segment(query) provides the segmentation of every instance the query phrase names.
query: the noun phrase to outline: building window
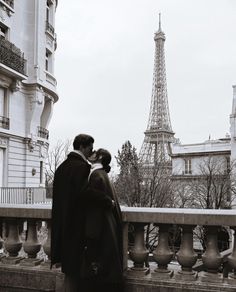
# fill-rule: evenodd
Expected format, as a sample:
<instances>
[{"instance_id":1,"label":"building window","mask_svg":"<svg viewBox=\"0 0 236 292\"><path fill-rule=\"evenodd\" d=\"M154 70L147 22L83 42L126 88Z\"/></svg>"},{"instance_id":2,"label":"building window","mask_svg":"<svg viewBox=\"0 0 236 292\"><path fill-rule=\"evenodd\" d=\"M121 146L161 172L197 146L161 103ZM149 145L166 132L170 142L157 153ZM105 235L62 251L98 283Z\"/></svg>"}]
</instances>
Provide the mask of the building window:
<instances>
[{"instance_id":1,"label":"building window","mask_svg":"<svg viewBox=\"0 0 236 292\"><path fill-rule=\"evenodd\" d=\"M52 53L48 50L46 50L45 61L45 70L51 73L52 73Z\"/></svg>"},{"instance_id":2,"label":"building window","mask_svg":"<svg viewBox=\"0 0 236 292\"><path fill-rule=\"evenodd\" d=\"M52 16L54 15L53 12L53 5L52 1L47 0L49 1L47 1L46 10L46 31L52 35L53 36L54 36L54 32L53 21L54 17Z\"/></svg>"},{"instance_id":3,"label":"building window","mask_svg":"<svg viewBox=\"0 0 236 292\"><path fill-rule=\"evenodd\" d=\"M7 39L7 29L4 25L0 24L0 37L6 39Z\"/></svg>"},{"instance_id":4,"label":"building window","mask_svg":"<svg viewBox=\"0 0 236 292\"><path fill-rule=\"evenodd\" d=\"M50 1L47 1L46 8L46 21L49 22L50 22Z\"/></svg>"},{"instance_id":5,"label":"building window","mask_svg":"<svg viewBox=\"0 0 236 292\"><path fill-rule=\"evenodd\" d=\"M9 129L9 118L7 117L8 115L7 93L7 89L6 88L0 87L0 128Z\"/></svg>"},{"instance_id":6,"label":"building window","mask_svg":"<svg viewBox=\"0 0 236 292\"><path fill-rule=\"evenodd\" d=\"M4 171L4 149L2 148L0 148L0 186L1 188L4 184L3 185Z\"/></svg>"},{"instance_id":7,"label":"building window","mask_svg":"<svg viewBox=\"0 0 236 292\"><path fill-rule=\"evenodd\" d=\"M8 111L7 102L7 88L1 87L0 88L0 116L7 116L7 109Z\"/></svg>"},{"instance_id":8,"label":"building window","mask_svg":"<svg viewBox=\"0 0 236 292\"><path fill-rule=\"evenodd\" d=\"M191 159L185 159L184 161L185 167L184 174L192 174L191 163Z\"/></svg>"},{"instance_id":9,"label":"building window","mask_svg":"<svg viewBox=\"0 0 236 292\"><path fill-rule=\"evenodd\" d=\"M40 161L40 184L43 184L43 161Z\"/></svg>"}]
</instances>

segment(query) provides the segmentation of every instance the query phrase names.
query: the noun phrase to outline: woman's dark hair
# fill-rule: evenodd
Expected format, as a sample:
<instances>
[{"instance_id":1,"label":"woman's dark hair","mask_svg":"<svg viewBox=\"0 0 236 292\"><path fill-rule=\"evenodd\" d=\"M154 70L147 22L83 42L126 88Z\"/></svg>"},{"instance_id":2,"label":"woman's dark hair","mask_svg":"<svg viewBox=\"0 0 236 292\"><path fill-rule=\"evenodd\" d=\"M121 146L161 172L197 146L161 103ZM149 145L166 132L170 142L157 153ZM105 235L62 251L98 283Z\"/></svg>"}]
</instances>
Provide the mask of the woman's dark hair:
<instances>
[{"instance_id":1,"label":"woman's dark hair","mask_svg":"<svg viewBox=\"0 0 236 292\"><path fill-rule=\"evenodd\" d=\"M79 150L80 148L80 146L84 147L84 148L88 146L92 143L94 143L94 140L92 136L85 134L81 134L77 135L74 139L73 143L73 147L75 150Z\"/></svg>"},{"instance_id":2,"label":"woman's dark hair","mask_svg":"<svg viewBox=\"0 0 236 292\"><path fill-rule=\"evenodd\" d=\"M104 170L108 173L109 173L111 168L109 164L110 164L112 156L111 158L111 156L110 152L104 149L101 148L96 151L97 155L97 157L102 157L101 159L101 163L103 166Z\"/></svg>"}]
</instances>

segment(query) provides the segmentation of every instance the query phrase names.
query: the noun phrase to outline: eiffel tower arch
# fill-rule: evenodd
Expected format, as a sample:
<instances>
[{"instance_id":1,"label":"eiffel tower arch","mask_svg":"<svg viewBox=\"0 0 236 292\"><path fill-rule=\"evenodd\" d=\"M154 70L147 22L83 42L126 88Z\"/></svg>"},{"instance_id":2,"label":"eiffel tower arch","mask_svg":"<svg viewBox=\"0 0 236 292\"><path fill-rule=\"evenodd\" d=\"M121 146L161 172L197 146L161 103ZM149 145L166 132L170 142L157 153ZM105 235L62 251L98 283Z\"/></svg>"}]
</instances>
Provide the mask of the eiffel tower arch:
<instances>
[{"instance_id":1,"label":"eiffel tower arch","mask_svg":"<svg viewBox=\"0 0 236 292\"><path fill-rule=\"evenodd\" d=\"M154 168L158 165L158 167L162 166L167 172L171 171L171 158L169 154L170 143L174 141L174 133L172 130L169 111L167 88L164 45L166 38L164 33L161 28L161 17L159 13L159 29L154 35L155 46L154 67L152 89L151 103L147 128L144 133L145 135L144 140L139 155L143 170L148 176L147 172Z\"/></svg>"}]
</instances>

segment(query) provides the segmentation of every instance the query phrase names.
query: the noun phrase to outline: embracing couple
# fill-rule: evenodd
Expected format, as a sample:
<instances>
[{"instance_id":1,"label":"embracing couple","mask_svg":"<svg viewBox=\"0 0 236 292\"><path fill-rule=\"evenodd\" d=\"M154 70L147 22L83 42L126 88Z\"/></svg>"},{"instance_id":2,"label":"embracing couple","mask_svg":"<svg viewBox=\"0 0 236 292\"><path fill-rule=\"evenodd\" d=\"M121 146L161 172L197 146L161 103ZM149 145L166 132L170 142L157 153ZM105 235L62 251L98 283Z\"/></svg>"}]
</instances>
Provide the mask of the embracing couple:
<instances>
[{"instance_id":1,"label":"embracing couple","mask_svg":"<svg viewBox=\"0 0 236 292\"><path fill-rule=\"evenodd\" d=\"M100 149L93 151L94 138L85 134L81 134L75 137L73 144L74 150L68 154L67 158L57 169L55 173L53 187L51 250L51 265L60 264L63 273L65 273L65 292L94 292L99 291L108 292L123 292L123 286L122 234L122 225L121 210L112 185L109 180L108 173L110 170L111 154L105 149Z\"/></svg>"}]
</instances>

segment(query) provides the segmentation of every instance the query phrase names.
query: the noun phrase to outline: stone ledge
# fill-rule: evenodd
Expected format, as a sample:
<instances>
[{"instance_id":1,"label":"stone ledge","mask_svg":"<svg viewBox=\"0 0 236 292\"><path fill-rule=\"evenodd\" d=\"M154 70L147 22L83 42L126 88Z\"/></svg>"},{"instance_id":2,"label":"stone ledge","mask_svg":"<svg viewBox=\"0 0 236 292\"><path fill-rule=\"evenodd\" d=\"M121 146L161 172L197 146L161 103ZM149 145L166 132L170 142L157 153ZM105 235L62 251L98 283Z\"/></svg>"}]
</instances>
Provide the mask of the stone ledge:
<instances>
[{"instance_id":1,"label":"stone ledge","mask_svg":"<svg viewBox=\"0 0 236 292\"><path fill-rule=\"evenodd\" d=\"M0 292L19 292L23 291L28 292L45 292L43 291L52 292L63 292L63 287L64 275L57 269L53 270L45 269L39 267L27 268L29 267L24 267L17 265L13 266L4 264L0 264Z\"/></svg>"},{"instance_id":2,"label":"stone ledge","mask_svg":"<svg viewBox=\"0 0 236 292\"><path fill-rule=\"evenodd\" d=\"M28 268L17 265L13 266L12 265L0 264L0 292L64 292L64 274L60 272L60 269L56 269L50 270L45 268L39 267ZM229 283L209 283L203 282L199 279L196 281L178 280L174 277L167 280L161 279L155 279L151 274L135 277L130 274L129 275L125 274L125 292L193 292L235 292L236 290L236 285Z\"/></svg>"},{"instance_id":3,"label":"stone ledge","mask_svg":"<svg viewBox=\"0 0 236 292\"><path fill-rule=\"evenodd\" d=\"M151 274L141 277L136 278L129 276L125 276L126 282L126 287L125 292L183 292L213 292L236 292L236 285L230 285L226 283L220 283L222 284L216 283L217 284L203 282L199 279L196 281L184 281L176 280L175 277L167 280L153 279Z\"/></svg>"}]
</instances>

